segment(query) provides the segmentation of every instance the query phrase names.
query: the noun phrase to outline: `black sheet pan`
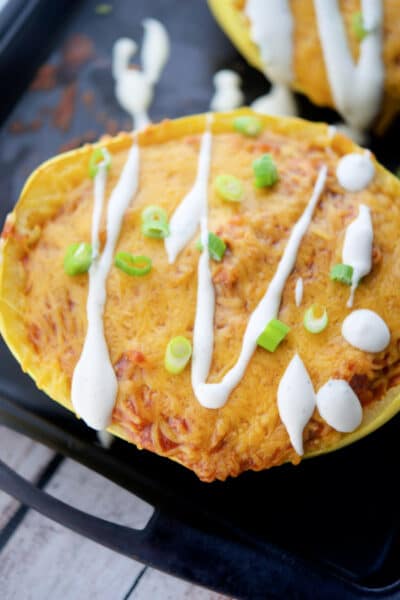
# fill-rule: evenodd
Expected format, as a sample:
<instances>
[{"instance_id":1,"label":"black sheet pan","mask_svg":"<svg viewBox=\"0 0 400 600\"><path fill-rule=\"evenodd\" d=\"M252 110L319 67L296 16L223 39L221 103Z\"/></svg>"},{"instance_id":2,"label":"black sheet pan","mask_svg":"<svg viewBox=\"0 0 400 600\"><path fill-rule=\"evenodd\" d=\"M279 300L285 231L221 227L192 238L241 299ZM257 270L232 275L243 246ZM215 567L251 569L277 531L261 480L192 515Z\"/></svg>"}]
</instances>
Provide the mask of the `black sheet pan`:
<instances>
[{"instance_id":1,"label":"black sheet pan","mask_svg":"<svg viewBox=\"0 0 400 600\"><path fill-rule=\"evenodd\" d=\"M98 445L94 432L46 397L21 370L5 346L0 341L0 421L89 466L153 504L157 511L144 531L135 531L83 514L34 488L1 463L0 468L0 487L37 510L87 536L122 553L179 576L233 596L243 598L400 598L399 490L397 483L399 418L350 448L306 462L295 468L288 465L262 473L246 473L234 480L204 484L183 467L117 440L108 452ZM110 14L103 16L96 14L96 0L58 4L59 11L49 11L50 0L40 0L29 14L29 27L19 22L16 64L9 43L0 58L1 86L15 84L19 101L8 95L0 107L0 162L1 220L11 209L28 174L43 161L64 148L91 140L107 131L130 128L129 120L115 101L110 66L112 44L118 36L129 36L140 42L142 35L141 20L152 15L167 25L172 41L171 57L158 86L150 113L153 120L206 111L210 103L213 73L222 67L235 68L243 77L248 102L268 90L263 76L246 65L213 21L204 0L113 0ZM391 168L397 168L398 123L381 139L370 142L379 159ZM26 88L35 68L42 62L50 39L54 45L39 83ZM318 119L336 119L332 112L316 109L300 98L302 115ZM30 52L35 39L38 51Z\"/></svg>"}]
</instances>

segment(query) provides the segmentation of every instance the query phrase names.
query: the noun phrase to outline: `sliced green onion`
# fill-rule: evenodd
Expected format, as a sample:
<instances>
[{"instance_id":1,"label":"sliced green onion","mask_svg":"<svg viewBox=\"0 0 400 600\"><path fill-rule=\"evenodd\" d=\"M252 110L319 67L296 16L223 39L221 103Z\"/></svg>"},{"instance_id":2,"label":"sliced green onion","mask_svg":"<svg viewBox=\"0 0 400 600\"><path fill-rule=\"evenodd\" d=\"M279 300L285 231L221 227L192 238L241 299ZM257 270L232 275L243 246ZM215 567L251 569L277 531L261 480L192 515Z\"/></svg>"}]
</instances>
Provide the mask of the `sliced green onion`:
<instances>
[{"instance_id":1,"label":"sliced green onion","mask_svg":"<svg viewBox=\"0 0 400 600\"><path fill-rule=\"evenodd\" d=\"M274 352L286 336L290 329L286 324L277 319L272 319L266 326L264 330L260 335L257 340L257 344L270 352Z\"/></svg>"},{"instance_id":2,"label":"sliced green onion","mask_svg":"<svg viewBox=\"0 0 400 600\"><path fill-rule=\"evenodd\" d=\"M168 216L166 211L162 208L155 205L151 205L142 210L141 216L142 222L149 220L157 220L165 222L168 222Z\"/></svg>"},{"instance_id":3,"label":"sliced green onion","mask_svg":"<svg viewBox=\"0 0 400 600\"><path fill-rule=\"evenodd\" d=\"M93 152L89 161L89 174L92 179L97 175L99 168L99 164L103 163L106 169L109 170L111 163L111 156L106 148L100 147L102 148L96 148Z\"/></svg>"},{"instance_id":4,"label":"sliced green onion","mask_svg":"<svg viewBox=\"0 0 400 600\"><path fill-rule=\"evenodd\" d=\"M321 332L327 327L328 323L328 316L327 311L325 307L318 304L313 304L310 308L305 311L303 323L306 330L311 333L316 334Z\"/></svg>"},{"instance_id":5,"label":"sliced green onion","mask_svg":"<svg viewBox=\"0 0 400 600\"><path fill-rule=\"evenodd\" d=\"M90 244L83 242L71 244L67 249L64 258L64 270L67 274L72 276L84 273L88 271L92 262L92 247Z\"/></svg>"},{"instance_id":6,"label":"sliced green onion","mask_svg":"<svg viewBox=\"0 0 400 600\"><path fill-rule=\"evenodd\" d=\"M239 179L234 176L226 174L217 176L215 183L215 187L218 194L225 200L231 202L239 202L242 200L244 193L244 188L242 183Z\"/></svg>"},{"instance_id":7,"label":"sliced green onion","mask_svg":"<svg viewBox=\"0 0 400 600\"><path fill-rule=\"evenodd\" d=\"M178 374L182 372L190 360L192 352L192 347L190 341L186 338L182 336L178 336L171 339L168 344L166 349L164 361L165 367L168 372L172 374Z\"/></svg>"},{"instance_id":8,"label":"sliced green onion","mask_svg":"<svg viewBox=\"0 0 400 600\"><path fill-rule=\"evenodd\" d=\"M226 249L226 245L224 241L215 234L213 232L209 232L208 237L208 248L210 256L213 260L217 261L221 261L225 253ZM203 249L203 245L200 238L195 245L196 249L201 252Z\"/></svg>"},{"instance_id":9,"label":"sliced green onion","mask_svg":"<svg viewBox=\"0 0 400 600\"><path fill-rule=\"evenodd\" d=\"M124 252L118 252L115 257L114 262L116 266L127 274L131 276L143 276L147 274L151 271L152 267L152 261L149 257L145 256L137 256Z\"/></svg>"},{"instance_id":10,"label":"sliced green onion","mask_svg":"<svg viewBox=\"0 0 400 600\"><path fill-rule=\"evenodd\" d=\"M274 162L270 154L265 154L253 161L254 183L257 188L269 187L275 184L279 179L278 171Z\"/></svg>"},{"instance_id":11,"label":"sliced green onion","mask_svg":"<svg viewBox=\"0 0 400 600\"><path fill-rule=\"evenodd\" d=\"M208 243L208 247L211 258L216 261L221 261L225 253L226 249L226 245L224 241L219 237L213 233L209 231Z\"/></svg>"},{"instance_id":12,"label":"sliced green onion","mask_svg":"<svg viewBox=\"0 0 400 600\"><path fill-rule=\"evenodd\" d=\"M169 235L169 224L164 222L159 221L154 219L155 220L148 220L142 223L141 229L144 236L157 239L163 239Z\"/></svg>"},{"instance_id":13,"label":"sliced green onion","mask_svg":"<svg viewBox=\"0 0 400 600\"><path fill-rule=\"evenodd\" d=\"M337 264L332 267L330 274L330 277L332 280L340 282L350 286L352 283L353 271L353 267L349 265L343 264Z\"/></svg>"},{"instance_id":14,"label":"sliced green onion","mask_svg":"<svg viewBox=\"0 0 400 600\"><path fill-rule=\"evenodd\" d=\"M141 215L142 223L142 233L147 237L159 239L166 238L169 234L168 216L165 210L157 206L152 205L145 208Z\"/></svg>"},{"instance_id":15,"label":"sliced green onion","mask_svg":"<svg viewBox=\"0 0 400 600\"><path fill-rule=\"evenodd\" d=\"M261 132L263 128L262 121L256 117L252 116L241 116L235 118L233 122L233 128L238 132L250 137L257 137Z\"/></svg>"},{"instance_id":16,"label":"sliced green onion","mask_svg":"<svg viewBox=\"0 0 400 600\"><path fill-rule=\"evenodd\" d=\"M361 12L357 12L353 14L352 19L352 26L353 32L358 40L361 41L371 32L365 28L363 16Z\"/></svg>"}]
</instances>

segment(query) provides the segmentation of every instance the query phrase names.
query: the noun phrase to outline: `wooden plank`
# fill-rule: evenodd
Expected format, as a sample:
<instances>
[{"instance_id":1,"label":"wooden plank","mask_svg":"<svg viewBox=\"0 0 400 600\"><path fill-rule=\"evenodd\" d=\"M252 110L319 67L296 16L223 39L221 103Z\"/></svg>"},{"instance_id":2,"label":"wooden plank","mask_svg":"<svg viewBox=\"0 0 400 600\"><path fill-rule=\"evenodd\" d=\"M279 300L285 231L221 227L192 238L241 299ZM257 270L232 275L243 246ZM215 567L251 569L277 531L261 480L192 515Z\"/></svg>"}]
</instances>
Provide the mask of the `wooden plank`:
<instances>
[{"instance_id":1,"label":"wooden plank","mask_svg":"<svg viewBox=\"0 0 400 600\"><path fill-rule=\"evenodd\" d=\"M6 464L14 469L22 476L31 481L36 482L40 476L43 470L54 455L52 451L45 447L32 441L28 438L22 435L12 431L3 426L0 426L0 457ZM0 529L2 529L19 507L19 503L4 493L0 491Z\"/></svg>"},{"instance_id":2,"label":"wooden plank","mask_svg":"<svg viewBox=\"0 0 400 600\"><path fill-rule=\"evenodd\" d=\"M121 600L125 598L143 568L141 564L115 553L68 530L33 511L29 511L19 527L0 554L1 599L16 600L28 597L32 600L41 600L45 598L60 598L67 600L90 597L91 600ZM67 458L46 487L47 491L62 500L90 513L118 523L134 527L144 527L153 512L151 507L125 490Z\"/></svg>"},{"instance_id":3,"label":"wooden plank","mask_svg":"<svg viewBox=\"0 0 400 600\"><path fill-rule=\"evenodd\" d=\"M71 600L88 595L91 599L142 600L222 600L226 597L211 592L148 568L144 570L143 565L116 554L67 530L30 510L0 555L1 598L5 600L16 600L27 597L33 600L50 597ZM148 505L112 483L71 460L66 460L46 487L46 491L70 504L104 518L133 527L143 527L151 516L153 510ZM5 428L0 426L0 458L32 482L36 480L54 455L49 449ZM18 507L17 502L0 492L0 527L4 526Z\"/></svg>"},{"instance_id":4,"label":"wooden plank","mask_svg":"<svg viewBox=\"0 0 400 600\"><path fill-rule=\"evenodd\" d=\"M129 596L127 600L223 600L228 600L227 597L222 595L191 584L148 567Z\"/></svg>"}]
</instances>

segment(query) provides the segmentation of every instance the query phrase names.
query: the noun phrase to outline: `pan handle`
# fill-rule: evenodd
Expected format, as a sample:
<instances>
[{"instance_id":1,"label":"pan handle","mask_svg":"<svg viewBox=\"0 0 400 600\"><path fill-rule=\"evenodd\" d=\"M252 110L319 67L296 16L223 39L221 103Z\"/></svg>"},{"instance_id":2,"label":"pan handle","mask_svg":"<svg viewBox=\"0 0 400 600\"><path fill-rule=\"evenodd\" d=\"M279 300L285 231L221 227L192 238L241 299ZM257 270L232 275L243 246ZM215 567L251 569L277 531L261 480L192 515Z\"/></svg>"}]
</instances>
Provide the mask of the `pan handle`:
<instances>
[{"instance_id":1,"label":"pan handle","mask_svg":"<svg viewBox=\"0 0 400 600\"><path fill-rule=\"evenodd\" d=\"M292 597L315 599L323 588L326 600L365 598L366 588L353 586L323 570L317 570L301 560L272 546L264 549L229 538L211 527L198 527L157 509L144 529L134 529L107 521L74 508L36 487L0 461L0 489L49 518L74 531L117 552L181 578L232 596L245 599L265 597L272 598ZM398 589L386 590L367 596L376 598L398 598Z\"/></svg>"}]
</instances>

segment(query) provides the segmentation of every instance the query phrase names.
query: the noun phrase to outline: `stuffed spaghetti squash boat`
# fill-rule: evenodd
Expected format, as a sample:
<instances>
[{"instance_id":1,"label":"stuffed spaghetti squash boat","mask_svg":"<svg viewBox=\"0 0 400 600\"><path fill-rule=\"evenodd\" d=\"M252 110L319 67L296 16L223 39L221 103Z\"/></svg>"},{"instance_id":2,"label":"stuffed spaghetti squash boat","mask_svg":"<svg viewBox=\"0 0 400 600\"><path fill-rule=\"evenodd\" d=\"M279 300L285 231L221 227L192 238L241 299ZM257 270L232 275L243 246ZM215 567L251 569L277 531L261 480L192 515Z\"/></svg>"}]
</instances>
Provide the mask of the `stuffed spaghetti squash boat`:
<instances>
[{"instance_id":1,"label":"stuffed spaghetti squash boat","mask_svg":"<svg viewBox=\"0 0 400 600\"><path fill-rule=\"evenodd\" d=\"M373 127L379 132L383 131L399 111L400 103L400 3L396 0L328 0L207 0L218 22L249 63L263 72L270 81L278 86L286 86L305 95L315 104L335 108L355 131Z\"/></svg>"},{"instance_id":2,"label":"stuffed spaghetti squash boat","mask_svg":"<svg viewBox=\"0 0 400 600\"><path fill-rule=\"evenodd\" d=\"M259 470L339 448L368 434L397 413L400 402L400 315L398 297L400 273L400 182L376 162L373 156L327 126L294 119L266 117L244 110L226 114L194 116L153 125L136 134L122 134L56 157L39 167L30 177L13 212L7 217L2 234L0 284L0 324L2 335L22 367L48 395L98 429L105 428L128 441L185 465L205 481L235 476L248 469Z\"/></svg>"}]
</instances>

